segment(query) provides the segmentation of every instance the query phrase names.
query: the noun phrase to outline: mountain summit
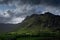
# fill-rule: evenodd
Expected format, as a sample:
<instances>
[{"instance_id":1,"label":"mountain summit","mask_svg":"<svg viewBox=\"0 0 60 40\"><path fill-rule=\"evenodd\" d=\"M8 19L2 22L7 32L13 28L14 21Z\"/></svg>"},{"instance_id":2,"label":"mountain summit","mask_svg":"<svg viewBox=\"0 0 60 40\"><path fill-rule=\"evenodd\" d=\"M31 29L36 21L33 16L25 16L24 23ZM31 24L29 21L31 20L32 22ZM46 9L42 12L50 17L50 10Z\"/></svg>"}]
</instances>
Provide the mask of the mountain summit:
<instances>
[{"instance_id":1,"label":"mountain summit","mask_svg":"<svg viewBox=\"0 0 60 40\"><path fill-rule=\"evenodd\" d=\"M60 16L52 14L53 13L47 12L43 14L32 14L31 16L27 16L25 20L21 23L17 31L17 32L24 33L33 33L31 34L36 33L43 31L46 32L52 31L52 32L56 31L60 31Z\"/></svg>"}]
</instances>

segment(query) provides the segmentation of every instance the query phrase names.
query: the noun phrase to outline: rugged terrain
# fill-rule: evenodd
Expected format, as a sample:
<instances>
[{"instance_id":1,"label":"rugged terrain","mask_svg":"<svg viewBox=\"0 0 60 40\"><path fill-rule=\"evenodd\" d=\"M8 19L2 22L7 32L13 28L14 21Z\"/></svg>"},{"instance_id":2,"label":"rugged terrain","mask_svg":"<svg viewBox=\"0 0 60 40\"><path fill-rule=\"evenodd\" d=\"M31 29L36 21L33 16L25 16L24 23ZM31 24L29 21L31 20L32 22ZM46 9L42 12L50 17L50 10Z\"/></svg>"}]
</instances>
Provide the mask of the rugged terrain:
<instances>
[{"instance_id":1,"label":"rugged terrain","mask_svg":"<svg viewBox=\"0 0 60 40\"><path fill-rule=\"evenodd\" d=\"M21 23L19 27L16 31L18 32L16 33L29 33L34 34L38 33L42 31L47 32L59 32L60 30L60 16L59 15L55 15L51 13L47 12L44 14L32 14L31 16L27 16L25 20Z\"/></svg>"},{"instance_id":2,"label":"rugged terrain","mask_svg":"<svg viewBox=\"0 0 60 40\"><path fill-rule=\"evenodd\" d=\"M10 25L4 24L5 25L1 24L0 28L0 32L4 32L4 33L0 34L0 40L60 40L60 16L59 15L55 15L49 12L44 13L46 14L32 14L31 16L27 16L25 20L21 23L13 25L9 24ZM5 33L7 31L9 33ZM6 30L5 31L5 29L6 29ZM2 30L3 31L1 31L1 30Z\"/></svg>"}]
</instances>

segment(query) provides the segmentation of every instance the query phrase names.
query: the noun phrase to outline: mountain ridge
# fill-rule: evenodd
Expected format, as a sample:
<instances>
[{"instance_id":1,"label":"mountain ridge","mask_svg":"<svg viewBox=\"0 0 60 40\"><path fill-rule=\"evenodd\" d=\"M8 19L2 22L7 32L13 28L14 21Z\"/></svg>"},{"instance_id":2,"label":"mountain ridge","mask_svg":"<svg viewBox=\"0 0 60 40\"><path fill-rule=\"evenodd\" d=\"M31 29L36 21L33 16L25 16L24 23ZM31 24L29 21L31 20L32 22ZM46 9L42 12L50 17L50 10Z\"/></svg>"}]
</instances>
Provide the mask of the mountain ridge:
<instances>
[{"instance_id":1,"label":"mountain ridge","mask_svg":"<svg viewBox=\"0 0 60 40\"><path fill-rule=\"evenodd\" d=\"M0 32L11 32L12 33L14 32L15 33L15 32L20 34L22 34L22 33L29 33L30 34L31 33L31 34L36 34L40 32L55 32L56 31L57 32L57 31L60 31L60 16L59 15L55 15L49 12L47 12L43 14L33 14L31 16L28 16L25 18L25 20L22 21L22 23L19 23L14 25L11 24L8 25L8 24L5 24L4 25L2 24L0 26L1 31ZM1 26L2 25L2 26ZM9 25L10 25L10 26ZM8 31L7 31L8 30Z\"/></svg>"},{"instance_id":2,"label":"mountain ridge","mask_svg":"<svg viewBox=\"0 0 60 40\"><path fill-rule=\"evenodd\" d=\"M41 31L46 31L44 32L52 31L52 32L56 31L60 31L60 16L59 15L55 15L49 12L44 13L46 14L32 14L31 16L27 16L25 20L21 23L20 27L17 31L18 34L19 32L22 33L33 33L31 34L36 33L37 33Z\"/></svg>"}]
</instances>

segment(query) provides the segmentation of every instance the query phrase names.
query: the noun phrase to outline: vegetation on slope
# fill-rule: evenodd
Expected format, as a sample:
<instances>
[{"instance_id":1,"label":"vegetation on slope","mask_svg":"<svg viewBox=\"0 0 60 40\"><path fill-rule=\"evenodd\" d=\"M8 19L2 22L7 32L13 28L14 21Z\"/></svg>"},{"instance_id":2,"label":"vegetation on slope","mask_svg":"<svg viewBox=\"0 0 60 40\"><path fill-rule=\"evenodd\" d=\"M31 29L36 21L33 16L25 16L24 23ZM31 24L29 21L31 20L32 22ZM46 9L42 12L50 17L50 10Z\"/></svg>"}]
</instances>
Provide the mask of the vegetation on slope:
<instances>
[{"instance_id":1,"label":"vegetation on slope","mask_svg":"<svg viewBox=\"0 0 60 40\"><path fill-rule=\"evenodd\" d=\"M32 34L36 34L42 32L59 32L60 30L60 16L52 14L48 12L44 13L46 14L34 14L30 16L27 17L21 24L17 29L16 32L21 34L25 33Z\"/></svg>"},{"instance_id":2,"label":"vegetation on slope","mask_svg":"<svg viewBox=\"0 0 60 40\"><path fill-rule=\"evenodd\" d=\"M23 34L16 34L18 33L13 34L7 33L9 34L4 34L0 35L0 40L60 40L59 37L60 39L60 33L55 32L53 33L46 32L43 32L39 33L37 35L33 35Z\"/></svg>"},{"instance_id":3,"label":"vegetation on slope","mask_svg":"<svg viewBox=\"0 0 60 40\"><path fill-rule=\"evenodd\" d=\"M30 16L29 16L20 24L18 24L18 28L14 31L6 34L1 34L0 37L1 40L46 40L44 39L49 40L59 40L60 34L60 16L51 14L52 13L47 12L44 14L34 14Z\"/></svg>"}]
</instances>

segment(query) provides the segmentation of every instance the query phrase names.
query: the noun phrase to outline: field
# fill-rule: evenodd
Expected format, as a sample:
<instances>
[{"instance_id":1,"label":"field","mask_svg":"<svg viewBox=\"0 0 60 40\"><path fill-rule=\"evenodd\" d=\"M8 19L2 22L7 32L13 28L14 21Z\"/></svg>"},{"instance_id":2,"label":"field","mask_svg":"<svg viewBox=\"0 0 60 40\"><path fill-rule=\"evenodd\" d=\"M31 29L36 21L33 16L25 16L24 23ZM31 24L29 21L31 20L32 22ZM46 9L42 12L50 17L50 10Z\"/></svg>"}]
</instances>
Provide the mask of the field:
<instances>
[{"instance_id":1,"label":"field","mask_svg":"<svg viewBox=\"0 0 60 40\"><path fill-rule=\"evenodd\" d=\"M60 39L60 34L58 33L59 34L53 33L42 33L35 35L22 34L16 34L18 33L14 34L8 34L10 33L6 34L1 34L0 36L0 40L60 40L59 37Z\"/></svg>"}]
</instances>

